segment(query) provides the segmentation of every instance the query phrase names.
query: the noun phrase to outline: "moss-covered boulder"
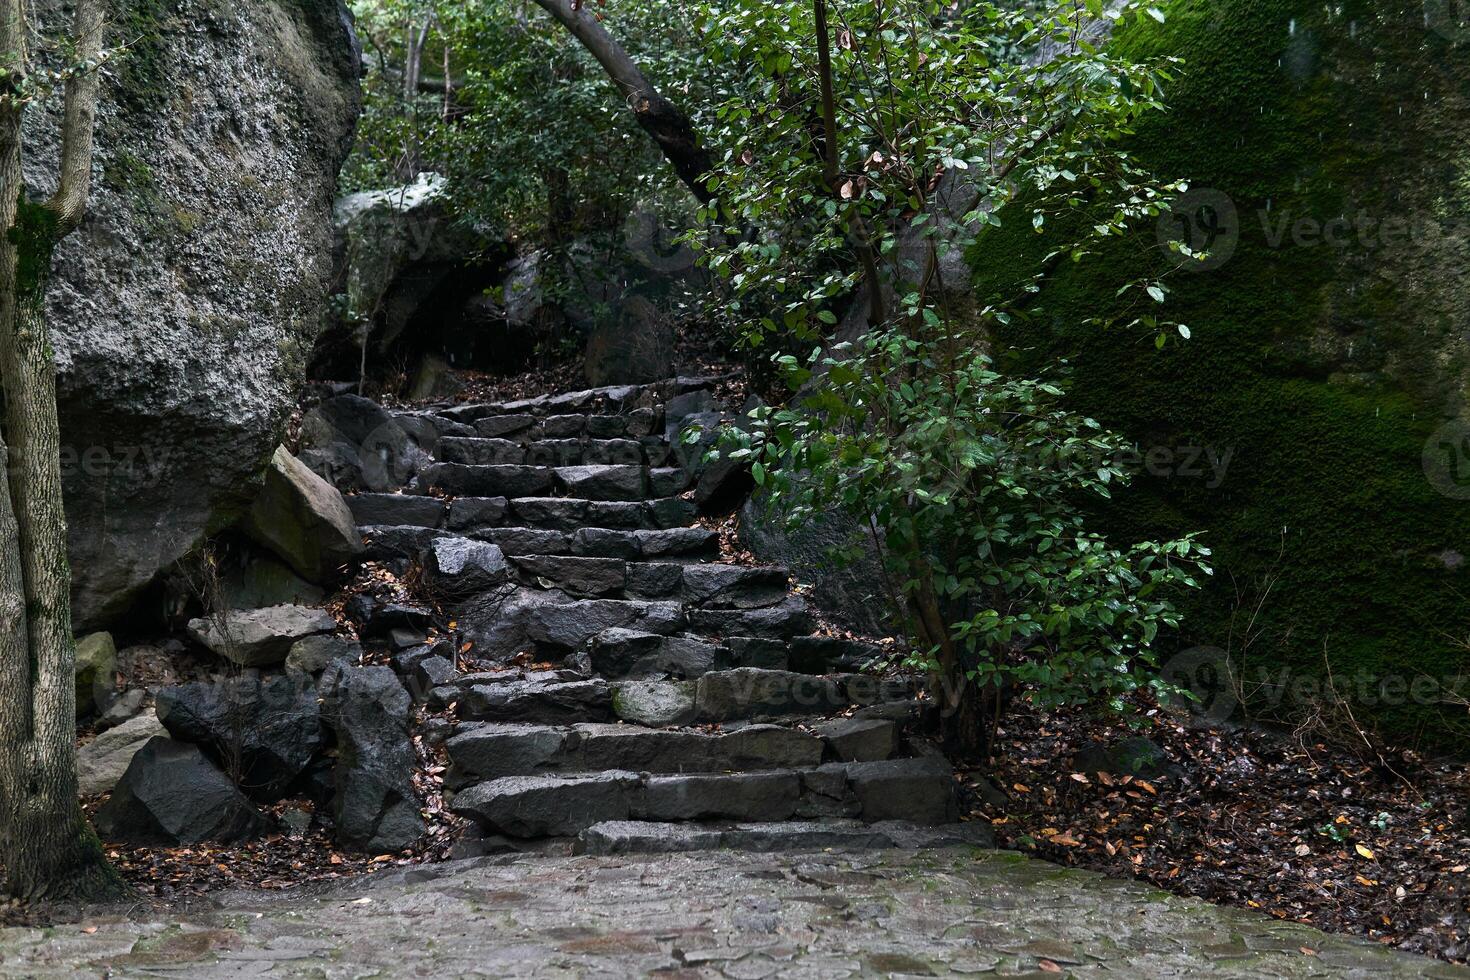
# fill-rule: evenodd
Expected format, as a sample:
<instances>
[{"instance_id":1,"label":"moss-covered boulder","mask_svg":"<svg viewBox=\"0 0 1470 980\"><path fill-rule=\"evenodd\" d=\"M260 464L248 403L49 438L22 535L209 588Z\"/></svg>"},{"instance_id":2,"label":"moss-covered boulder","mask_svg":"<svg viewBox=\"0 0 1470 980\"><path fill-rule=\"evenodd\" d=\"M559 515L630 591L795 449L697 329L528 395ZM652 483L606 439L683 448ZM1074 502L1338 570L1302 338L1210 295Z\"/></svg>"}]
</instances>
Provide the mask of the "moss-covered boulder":
<instances>
[{"instance_id":1,"label":"moss-covered boulder","mask_svg":"<svg viewBox=\"0 0 1470 980\"><path fill-rule=\"evenodd\" d=\"M54 329L76 620L82 631L102 627L124 614L151 580L244 510L289 415L331 293L331 206L358 112L360 56L342 0L118 0L109 6L109 46L119 49L104 74L89 215L58 251L47 311ZM61 98L49 96L27 110L25 179L32 193L47 194L56 184ZM50 38L64 35L74 5L58 0L35 2L36 26Z\"/></svg>"},{"instance_id":2,"label":"moss-covered boulder","mask_svg":"<svg viewBox=\"0 0 1470 980\"><path fill-rule=\"evenodd\" d=\"M75 646L76 711L80 716L105 709L114 689L114 679L117 663L117 651L113 637L107 632L99 632L77 639Z\"/></svg>"},{"instance_id":3,"label":"moss-covered boulder","mask_svg":"<svg viewBox=\"0 0 1470 980\"><path fill-rule=\"evenodd\" d=\"M1420 2L1352 0L1330 6L1298 0L1177 0L1161 4L1168 22L1132 28L1113 40L1114 50L1134 55L1178 54L1187 64L1169 96L1173 111L1142 126L1131 148L1153 172L1193 182L1179 215L1090 261L1060 269L1005 337L1026 369L1071 358L1073 404L1137 439L1144 473L1103 517L1114 534L1135 540L1203 529L1219 560L1214 582L1188 603L1187 634L1177 641L1226 649L1246 675L1251 715L1293 722L1330 697L1326 675L1364 721L1402 738L1449 746L1470 732L1464 708L1439 703L1470 662L1465 641L1470 610L1470 431L1467 411L1470 239L1470 35ZM1215 252L1202 270L1175 273L1170 313L1191 326L1193 339L1156 352L1151 337L1101 330L1082 321L1121 310L1115 286L1157 259L1159 241L1186 233ZM1027 226L985 236L970 256L983 292L1016 280L1049 246Z\"/></svg>"}]
</instances>

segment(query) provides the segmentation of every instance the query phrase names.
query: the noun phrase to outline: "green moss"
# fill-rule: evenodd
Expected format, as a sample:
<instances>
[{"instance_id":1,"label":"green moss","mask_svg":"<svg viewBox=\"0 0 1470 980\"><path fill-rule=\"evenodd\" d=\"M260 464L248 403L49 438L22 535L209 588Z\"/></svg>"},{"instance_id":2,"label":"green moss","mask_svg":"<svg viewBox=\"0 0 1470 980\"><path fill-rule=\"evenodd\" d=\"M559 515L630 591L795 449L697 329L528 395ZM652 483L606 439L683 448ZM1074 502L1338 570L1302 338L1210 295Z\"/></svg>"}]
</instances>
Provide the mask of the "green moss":
<instances>
[{"instance_id":1,"label":"green moss","mask_svg":"<svg viewBox=\"0 0 1470 980\"><path fill-rule=\"evenodd\" d=\"M1176 274L1169 313L1192 326L1193 340L1156 353L1151 339L1082 325L1085 318L1107 313L1116 285L1144 268L1154 228L1084 264L1059 270L1039 296L1032 315L1004 335L1026 369L1067 355L1074 363L1073 404L1150 447L1168 447L1172 456L1100 515L1119 537L1160 537L1201 529L1217 553L1219 574L1205 591L1187 600L1188 633L1180 642L1240 650L1251 633L1247 668L1302 679L1308 686L1274 704L1258 698L1254 714L1289 722L1303 707L1329 658L1335 681L1356 701L1358 714L1396 737L1462 749L1470 730L1464 711L1372 689L1376 677L1453 679L1470 667L1470 653L1454 639L1470 634L1470 568L1455 559L1470 552L1470 502L1438 494L1422 467L1438 426L1463 412L1470 299L1462 285L1468 247L1453 225L1470 215L1465 148L1470 141L1470 88L1450 39L1426 30L1422 4L1360 0L1328 8L1301 0L1174 0L1166 24L1130 29L1114 45L1128 55L1179 54L1188 68L1169 99L1174 110L1141 129L1131 148L1146 167L1228 195L1241 219L1234 256L1214 271ZM1015 281L1051 243L1025 229L1004 228L982 240L971 257L985 292ZM1289 233L1299 218L1320 225L1361 214L1374 220L1336 245ZM1229 462L1219 483L1207 465L1198 476L1177 471L1189 452L1182 447L1207 447ZM1404 239L1383 235L1383 219L1426 222Z\"/></svg>"},{"instance_id":2,"label":"green moss","mask_svg":"<svg viewBox=\"0 0 1470 980\"><path fill-rule=\"evenodd\" d=\"M126 110L141 113L160 110L168 104L168 50L163 38L177 14L172 0L123 0L113 13L115 42L125 46L115 65L117 103Z\"/></svg>"},{"instance_id":3,"label":"green moss","mask_svg":"<svg viewBox=\"0 0 1470 980\"><path fill-rule=\"evenodd\" d=\"M58 218L55 212L45 206L28 201L22 189L15 223L8 233L11 243L17 248L17 276L16 285L18 296L35 301L43 295L46 282L49 278L55 249L59 239Z\"/></svg>"}]
</instances>

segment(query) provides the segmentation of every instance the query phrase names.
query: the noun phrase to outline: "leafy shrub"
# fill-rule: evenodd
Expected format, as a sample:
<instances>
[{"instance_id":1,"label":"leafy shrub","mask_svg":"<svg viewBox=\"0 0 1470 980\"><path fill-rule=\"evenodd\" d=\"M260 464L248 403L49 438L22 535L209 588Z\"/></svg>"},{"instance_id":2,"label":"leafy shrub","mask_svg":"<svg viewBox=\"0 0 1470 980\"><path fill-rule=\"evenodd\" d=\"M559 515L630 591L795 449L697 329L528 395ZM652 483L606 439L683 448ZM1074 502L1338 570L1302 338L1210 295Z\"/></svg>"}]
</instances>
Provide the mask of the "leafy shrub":
<instances>
[{"instance_id":1,"label":"leafy shrub","mask_svg":"<svg viewBox=\"0 0 1470 980\"><path fill-rule=\"evenodd\" d=\"M1116 547L1088 528L1081 504L1129 481L1128 448L1117 436L1061 405L1062 390L1050 381L1003 376L974 341L931 324L916 331L881 330L851 344L838 344L807 367L788 354L781 359L793 382L811 390L789 408L756 408L742 429L729 429L722 438L727 453L750 462L753 474L794 526L828 511L842 511L867 529L888 576L889 596L914 642L911 664L928 672L946 701L949 737L962 749L982 751L1011 691L1023 686L1043 705L1105 702L1121 710L1122 696L1142 686L1161 689L1154 647L1161 631L1179 625L1170 591L1196 585L1208 552L1193 537Z\"/></svg>"}]
</instances>

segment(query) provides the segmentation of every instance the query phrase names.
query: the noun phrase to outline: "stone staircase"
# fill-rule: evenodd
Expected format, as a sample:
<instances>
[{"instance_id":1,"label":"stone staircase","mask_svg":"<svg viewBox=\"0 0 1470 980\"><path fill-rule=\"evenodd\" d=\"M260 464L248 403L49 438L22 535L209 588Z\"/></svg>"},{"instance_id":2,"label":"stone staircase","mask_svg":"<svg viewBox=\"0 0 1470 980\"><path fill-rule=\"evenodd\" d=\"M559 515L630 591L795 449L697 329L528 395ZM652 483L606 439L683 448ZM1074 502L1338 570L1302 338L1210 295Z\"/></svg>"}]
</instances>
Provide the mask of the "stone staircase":
<instances>
[{"instance_id":1,"label":"stone staircase","mask_svg":"<svg viewBox=\"0 0 1470 980\"><path fill-rule=\"evenodd\" d=\"M400 654L394 665L418 681L420 699L455 720L445 744L452 810L472 819L487 837L516 843L568 837L590 854L717 848L902 847L988 842L988 826L961 823L949 763L908 729L927 709L917 679L861 672L880 652L872 645L814 634L817 623L784 569L723 563L716 531L698 524L691 473L676 448L683 415L670 409L707 389L710 380L677 379L658 384L567 393L503 404L460 405L391 413L410 440L394 447L390 469L404 479L399 492L357 492L347 497L372 560L410 560L423 569L423 584L455 618L457 637L488 670L461 675L441 652L422 647Z\"/></svg>"}]
</instances>

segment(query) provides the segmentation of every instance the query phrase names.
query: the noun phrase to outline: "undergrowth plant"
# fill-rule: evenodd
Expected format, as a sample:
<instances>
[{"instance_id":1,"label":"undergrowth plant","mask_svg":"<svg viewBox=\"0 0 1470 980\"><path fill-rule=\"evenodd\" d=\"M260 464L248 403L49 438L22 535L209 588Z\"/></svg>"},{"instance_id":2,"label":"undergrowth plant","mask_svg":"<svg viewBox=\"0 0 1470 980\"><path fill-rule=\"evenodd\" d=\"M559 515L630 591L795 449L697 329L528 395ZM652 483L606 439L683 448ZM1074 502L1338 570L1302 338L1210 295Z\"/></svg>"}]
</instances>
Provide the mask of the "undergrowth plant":
<instances>
[{"instance_id":1,"label":"undergrowth plant","mask_svg":"<svg viewBox=\"0 0 1470 980\"><path fill-rule=\"evenodd\" d=\"M1001 375L974 339L929 327L876 331L855 342L837 345L814 365L822 377L790 355L781 358L792 382L810 392L788 408L755 408L744 424L723 434L724 452L751 465L753 475L795 528L832 511L846 514L867 531L886 573L890 597L914 642L909 665L927 671L944 702L947 737L961 750L984 752L1010 693L1021 687L1042 707L1097 702L1122 711L1124 696L1142 687L1173 692L1157 674L1156 640L1180 621L1169 593L1198 583L1208 551L1192 537L1117 547L1087 528L1086 499L1104 497L1129 480L1128 445L1094 421L1066 410L1056 383Z\"/></svg>"}]
</instances>

